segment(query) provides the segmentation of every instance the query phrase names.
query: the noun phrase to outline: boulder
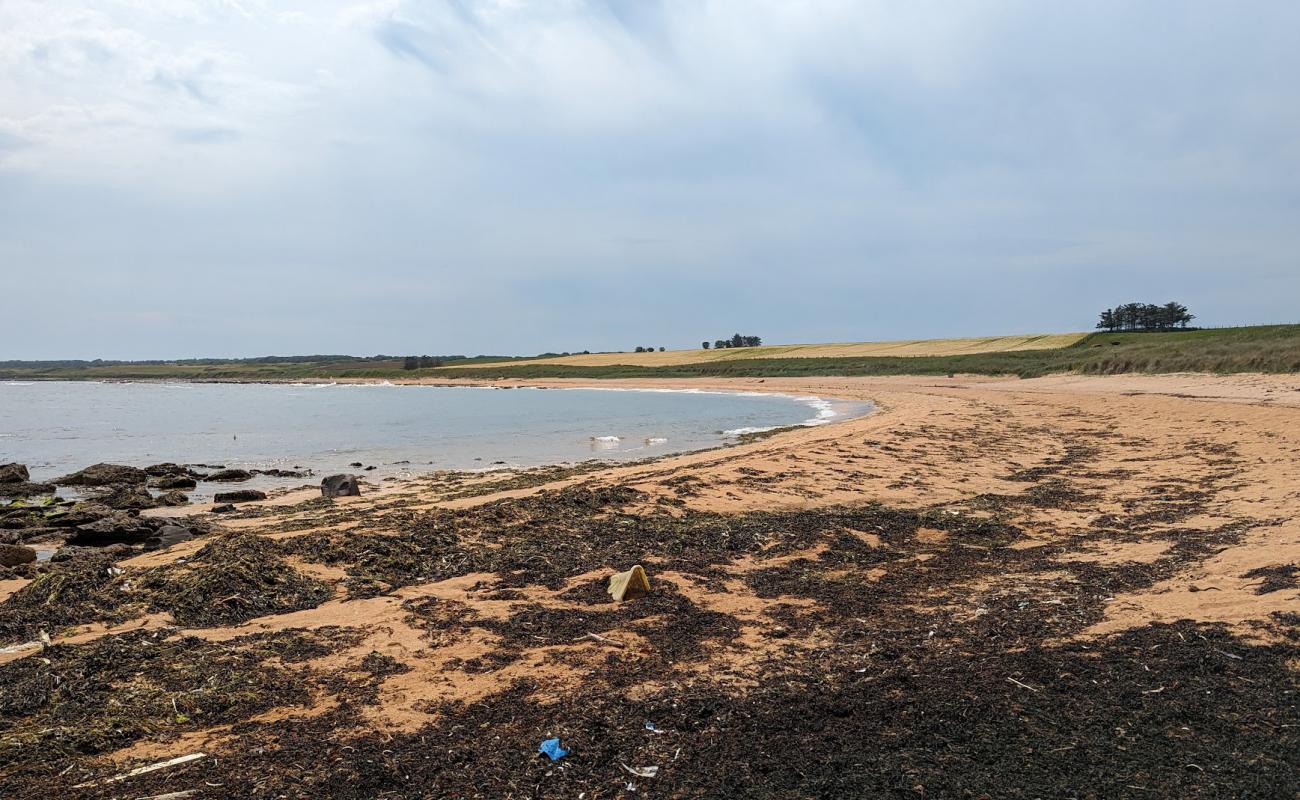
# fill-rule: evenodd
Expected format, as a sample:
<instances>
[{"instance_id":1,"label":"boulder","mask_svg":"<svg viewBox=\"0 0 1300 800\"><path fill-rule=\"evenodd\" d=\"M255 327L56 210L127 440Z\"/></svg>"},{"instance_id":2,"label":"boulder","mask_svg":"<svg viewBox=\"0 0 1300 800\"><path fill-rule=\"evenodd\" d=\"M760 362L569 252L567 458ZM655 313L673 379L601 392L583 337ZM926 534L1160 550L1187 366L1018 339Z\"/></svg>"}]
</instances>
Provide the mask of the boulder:
<instances>
[{"instance_id":1,"label":"boulder","mask_svg":"<svg viewBox=\"0 0 1300 800\"><path fill-rule=\"evenodd\" d=\"M107 492L97 495L94 499L99 503L116 510L146 509L154 507L157 503L144 485L122 485L111 487Z\"/></svg>"},{"instance_id":2,"label":"boulder","mask_svg":"<svg viewBox=\"0 0 1300 800\"><path fill-rule=\"evenodd\" d=\"M232 504L215 505L211 510L211 513L229 513L237 510L236 506Z\"/></svg>"},{"instance_id":3,"label":"boulder","mask_svg":"<svg viewBox=\"0 0 1300 800\"><path fill-rule=\"evenodd\" d=\"M0 497L19 498L38 496L53 495L56 491L56 487L52 484L21 481L0 483Z\"/></svg>"},{"instance_id":4,"label":"boulder","mask_svg":"<svg viewBox=\"0 0 1300 800\"><path fill-rule=\"evenodd\" d=\"M321 486L322 497L357 496L361 494L357 476L348 474L338 474L325 477L322 481Z\"/></svg>"},{"instance_id":5,"label":"boulder","mask_svg":"<svg viewBox=\"0 0 1300 800\"><path fill-rule=\"evenodd\" d=\"M148 483L149 486L160 489L194 489L197 485L197 481L192 477L187 474L179 473L175 473L151 478Z\"/></svg>"},{"instance_id":6,"label":"boulder","mask_svg":"<svg viewBox=\"0 0 1300 800\"><path fill-rule=\"evenodd\" d=\"M259 490L249 489L243 489L227 492L221 492L214 495L214 502L219 504L224 503L237 503L264 500L268 497L265 492Z\"/></svg>"},{"instance_id":7,"label":"boulder","mask_svg":"<svg viewBox=\"0 0 1300 800\"><path fill-rule=\"evenodd\" d=\"M0 464L0 483L24 483L30 481L30 475L27 468L24 464L15 463Z\"/></svg>"},{"instance_id":8,"label":"boulder","mask_svg":"<svg viewBox=\"0 0 1300 800\"><path fill-rule=\"evenodd\" d=\"M45 520L46 525L57 528L70 528L95 522L113 514L113 509L103 504L91 501L87 501L77 504L69 509L48 515Z\"/></svg>"},{"instance_id":9,"label":"boulder","mask_svg":"<svg viewBox=\"0 0 1300 800\"><path fill-rule=\"evenodd\" d=\"M76 527L66 543L75 546L84 546L101 547L116 543L139 544L144 542L154 534L154 527L146 521L123 512L118 512L92 523Z\"/></svg>"},{"instance_id":10,"label":"boulder","mask_svg":"<svg viewBox=\"0 0 1300 800\"><path fill-rule=\"evenodd\" d=\"M161 528L145 542L145 548L150 550L165 549L180 543L192 540L195 536L189 529L176 525L166 525Z\"/></svg>"},{"instance_id":11,"label":"boulder","mask_svg":"<svg viewBox=\"0 0 1300 800\"><path fill-rule=\"evenodd\" d=\"M206 476L205 480L217 482L240 482L248 480L253 477L253 473L247 470L239 469L221 469Z\"/></svg>"},{"instance_id":12,"label":"boulder","mask_svg":"<svg viewBox=\"0 0 1300 800\"><path fill-rule=\"evenodd\" d=\"M36 551L30 547L14 544L0 544L0 567L12 567L35 562L37 558Z\"/></svg>"},{"instance_id":13,"label":"boulder","mask_svg":"<svg viewBox=\"0 0 1300 800\"><path fill-rule=\"evenodd\" d=\"M99 463L54 480L54 484L62 486L105 486L125 484L144 484L148 477L144 470L128 466Z\"/></svg>"},{"instance_id":14,"label":"boulder","mask_svg":"<svg viewBox=\"0 0 1300 800\"><path fill-rule=\"evenodd\" d=\"M155 499L156 505L167 507L183 506L189 504L189 496L178 490L171 490L160 495Z\"/></svg>"},{"instance_id":15,"label":"boulder","mask_svg":"<svg viewBox=\"0 0 1300 800\"><path fill-rule=\"evenodd\" d=\"M259 470L253 470L258 474L275 477L286 478L300 478L307 477L311 474L311 470L302 471L298 470L277 469Z\"/></svg>"}]
</instances>

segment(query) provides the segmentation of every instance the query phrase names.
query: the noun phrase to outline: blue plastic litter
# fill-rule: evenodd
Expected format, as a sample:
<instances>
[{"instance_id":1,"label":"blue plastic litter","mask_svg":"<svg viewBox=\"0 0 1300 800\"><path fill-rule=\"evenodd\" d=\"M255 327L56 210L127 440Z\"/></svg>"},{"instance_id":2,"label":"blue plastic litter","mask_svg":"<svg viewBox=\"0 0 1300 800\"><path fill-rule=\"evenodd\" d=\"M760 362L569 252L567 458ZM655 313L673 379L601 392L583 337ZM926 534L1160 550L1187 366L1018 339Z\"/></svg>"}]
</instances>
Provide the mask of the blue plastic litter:
<instances>
[{"instance_id":1,"label":"blue plastic litter","mask_svg":"<svg viewBox=\"0 0 1300 800\"><path fill-rule=\"evenodd\" d=\"M547 755L551 761L555 761L569 754L570 751L561 747L559 737L543 740L540 746L538 752Z\"/></svg>"},{"instance_id":2,"label":"blue plastic litter","mask_svg":"<svg viewBox=\"0 0 1300 800\"><path fill-rule=\"evenodd\" d=\"M644 725L646 730L655 731L658 729L655 723L650 721L646 721Z\"/></svg>"}]
</instances>

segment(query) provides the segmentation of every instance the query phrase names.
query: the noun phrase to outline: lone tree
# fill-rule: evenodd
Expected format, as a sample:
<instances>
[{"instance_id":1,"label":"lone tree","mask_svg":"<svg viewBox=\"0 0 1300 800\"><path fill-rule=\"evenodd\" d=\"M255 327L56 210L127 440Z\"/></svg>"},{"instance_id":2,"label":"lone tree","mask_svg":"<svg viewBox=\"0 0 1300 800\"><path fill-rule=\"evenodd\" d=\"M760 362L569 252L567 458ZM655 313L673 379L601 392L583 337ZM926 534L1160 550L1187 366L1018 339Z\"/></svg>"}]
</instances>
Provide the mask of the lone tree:
<instances>
[{"instance_id":1,"label":"lone tree","mask_svg":"<svg viewBox=\"0 0 1300 800\"><path fill-rule=\"evenodd\" d=\"M1117 331L1160 331L1177 329L1186 329L1189 323L1195 318L1185 305L1172 301L1160 306L1152 304L1128 303L1101 312L1096 328L1112 332Z\"/></svg>"},{"instance_id":2,"label":"lone tree","mask_svg":"<svg viewBox=\"0 0 1300 800\"><path fill-rule=\"evenodd\" d=\"M702 349L706 350L710 349L710 342L706 341L702 341Z\"/></svg>"}]
</instances>

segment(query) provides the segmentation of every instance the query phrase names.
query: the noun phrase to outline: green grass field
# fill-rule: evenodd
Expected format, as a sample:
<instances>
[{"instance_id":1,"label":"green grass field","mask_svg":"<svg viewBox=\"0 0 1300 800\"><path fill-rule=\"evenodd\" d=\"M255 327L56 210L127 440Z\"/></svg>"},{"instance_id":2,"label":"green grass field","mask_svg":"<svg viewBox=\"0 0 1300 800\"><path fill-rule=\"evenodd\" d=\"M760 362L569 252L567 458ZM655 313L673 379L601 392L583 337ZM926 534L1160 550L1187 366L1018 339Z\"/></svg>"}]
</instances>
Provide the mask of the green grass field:
<instances>
[{"instance_id":1,"label":"green grass field","mask_svg":"<svg viewBox=\"0 0 1300 800\"><path fill-rule=\"evenodd\" d=\"M12 361L0 366L0 379L73 379L270 381L319 380L334 378L588 378L641 378L920 375L970 374L1030 377L1066 372L1092 374L1196 372L1224 373L1245 372L1282 373L1300 372L1300 325L1276 325L1157 333L1096 333L1085 336L1068 346L1045 349L1020 349L950 355L778 357L733 358L666 365L556 363L546 359L470 359L439 368L404 370L400 359L368 360L318 356L309 361L263 362L259 361L42 365L22 365Z\"/></svg>"}]
</instances>

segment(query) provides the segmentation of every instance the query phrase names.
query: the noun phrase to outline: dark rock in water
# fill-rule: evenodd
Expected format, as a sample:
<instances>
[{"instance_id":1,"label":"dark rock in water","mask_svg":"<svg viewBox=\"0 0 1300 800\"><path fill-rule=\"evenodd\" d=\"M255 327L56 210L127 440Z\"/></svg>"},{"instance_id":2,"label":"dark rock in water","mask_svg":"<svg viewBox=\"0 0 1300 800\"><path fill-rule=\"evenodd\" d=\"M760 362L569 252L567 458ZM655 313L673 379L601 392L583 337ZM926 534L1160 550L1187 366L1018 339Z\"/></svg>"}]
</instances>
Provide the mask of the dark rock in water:
<instances>
[{"instance_id":1,"label":"dark rock in water","mask_svg":"<svg viewBox=\"0 0 1300 800\"><path fill-rule=\"evenodd\" d=\"M151 477L160 477L173 474L182 474L187 472L187 467L171 462L166 462L148 466L144 468L144 472Z\"/></svg>"},{"instance_id":2,"label":"dark rock in water","mask_svg":"<svg viewBox=\"0 0 1300 800\"><path fill-rule=\"evenodd\" d=\"M237 510L236 506L232 504L216 505L211 509L211 513L229 513Z\"/></svg>"},{"instance_id":3,"label":"dark rock in water","mask_svg":"<svg viewBox=\"0 0 1300 800\"><path fill-rule=\"evenodd\" d=\"M53 484L39 483L24 482L12 482L0 483L0 497L23 498L27 497L51 495L55 494L56 488Z\"/></svg>"},{"instance_id":4,"label":"dark rock in water","mask_svg":"<svg viewBox=\"0 0 1300 800\"><path fill-rule=\"evenodd\" d=\"M155 488L162 489L194 489L197 485L197 481L192 477L187 474L175 473L153 478L149 480L148 485Z\"/></svg>"},{"instance_id":5,"label":"dark rock in water","mask_svg":"<svg viewBox=\"0 0 1300 800\"><path fill-rule=\"evenodd\" d=\"M158 496L155 501L158 506L171 507L187 505L189 502L189 496L178 490L171 490Z\"/></svg>"},{"instance_id":6,"label":"dark rock in water","mask_svg":"<svg viewBox=\"0 0 1300 800\"><path fill-rule=\"evenodd\" d=\"M253 477L253 473L247 470L239 469L222 469L208 475L204 480L218 482L240 482L248 480Z\"/></svg>"},{"instance_id":7,"label":"dark rock in water","mask_svg":"<svg viewBox=\"0 0 1300 800\"><path fill-rule=\"evenodd\" d=\"M78 526L67 540L68 545L102 547L113 543L141 544L154 534L154 527L147 521L123 512L119 512L89 524Z\"/></svg>"},{"instance_id":8,"label":"dark rock in water","mask_svg":"<svg viewBox=\"0 0 1300 800\"><path fill-rule=\"evenodd\" d=\"M155 507L156 503L153 497L143 485L126 485L112 487L108 492L95 496L95 501L116 510L137 510Z\"/></svg>"},{"instance_id":9,"label":"dark rock in water","mask_svg":"<svg viewBox=\"0 0 1300 800\"><path fill-rule=\"evenodd\" d=\"M175 525L166 525L159 529L154 535L145 542L145 548L150 550L163 549L194 539L194 534L189 529Z\"/></svg>"},{"instance_id":10,"label":"dark rock in water","mask_svg":"<svg viewBox=\"0 0 1300 800\"><path fill-rule=\"evenodd\" d=\"M377 467L373 465L369 465L371 466L366 466L364 469L367 471L371 471L377 469Z\"/></svg>"},{"instance_id":11,"label":"dark rock in water","mask_svg":"<svg viewBox=\"0 0 1300 800\"><path fill-rule=\"evenodd\" d=\"M52 483L62 486L105 486L123 484L144 484L148 477L144 470L128 466L101 463L93 465L77 472L55 479Z\"/></svg>"},{"instance_id":12,"label":"dark rock in water","mask_svg":"<svg viewBox=\"0 0 1300 800\"><path fill-rule=\"evenodd\" d=\"M311 476L311 470L302 471L296 470L277 469L259 470L254 470L255 473L268 476L284 478L301 478Z\"/></svg>"},{"instance_id":13,"label":"dark rock in water","mask_svg":"<svg viewBox=\"0 0 1300 800\"><path fill-rule=\"evenodd\" d=\"M0 483L24 483L30 481L30 475L27 468L24 464L15 463L0 464Z\"/></svg>"},{"instance_id":14,"label":"dark rock in water","mask_svg":"<svg viewBox=\"0 0 1300 800\"><path fill-rule=\"evenodd\" d=\"M322 497L357 496L361 495L359 484L356 476L348 474L339 474L326 477L322 480L321 487Z\"/></svg>"},{"instance_id":15,"label":"dark rock in water","mask_svg":"<svg viewBox=\"0 0 1300 800\"><path fill-rule=\"evenodd\" d=\"M12 567L35 562L37 558L36 551L30 547L14 544L0 544L0 567Z\"/></svg>"},{"instance_id":16,"label":"dark rock in water","mask_svg":"<svg viewBox=\"0 0 1300 800\"><path fill-rule=\"evenodd\" d=\"M214 502L219 503L236 503L264 500L268 497L265 492L259 490L249 489L243 489L227 492L216 493L214 496Z\"/></svg>"},{"instance_id":17,"label":"dark rock in water","mask_svg":"<svg viewBox=\"0 0 1300 800\"><path fill-rule=\"evenodd\" d=\"M355 468L359 468L363 466L362 462L352 462L348 465Z\"/></svg>"}]
</instances>

